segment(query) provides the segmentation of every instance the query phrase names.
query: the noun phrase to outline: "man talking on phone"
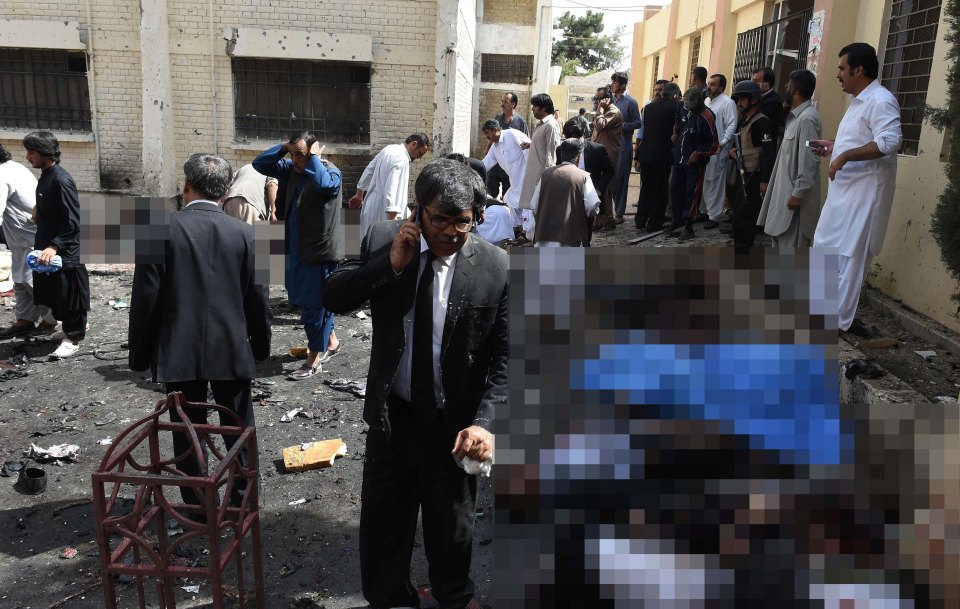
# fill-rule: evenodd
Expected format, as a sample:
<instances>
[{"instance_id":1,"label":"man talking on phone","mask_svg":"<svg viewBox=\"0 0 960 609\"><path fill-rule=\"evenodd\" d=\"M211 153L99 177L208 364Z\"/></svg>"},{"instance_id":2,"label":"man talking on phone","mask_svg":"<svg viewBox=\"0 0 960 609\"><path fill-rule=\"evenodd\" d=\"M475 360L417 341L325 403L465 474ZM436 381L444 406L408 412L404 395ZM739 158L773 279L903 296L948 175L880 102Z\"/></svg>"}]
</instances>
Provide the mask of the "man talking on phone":
<instances>
[{"instance_id":1,"label":"man talking on phone","mask_svg":"<svg viewBox=\"0 0 960 609\"><path fill-rule=\"evenodd\" d=\"M336 313L347 313L369 300L374 326L363 418L369 426L364 466L359 543L363 594L373 609L421 606L409 574L418 516L422 509L423 535L432 591L441 609L460 609L469 605L475 590L470 574L477 480L461 466L490 460L493 452L491 425L496 405L505 403L507 392L508 324L508 273L506 253L471 232L487 196L484 183L472 169L451 159L437 159L424 168L415 182L416 213L409 219L374 223L362 243L360 259L346 263L329 278L324 305Z\"/></svg>"}]
</instances>

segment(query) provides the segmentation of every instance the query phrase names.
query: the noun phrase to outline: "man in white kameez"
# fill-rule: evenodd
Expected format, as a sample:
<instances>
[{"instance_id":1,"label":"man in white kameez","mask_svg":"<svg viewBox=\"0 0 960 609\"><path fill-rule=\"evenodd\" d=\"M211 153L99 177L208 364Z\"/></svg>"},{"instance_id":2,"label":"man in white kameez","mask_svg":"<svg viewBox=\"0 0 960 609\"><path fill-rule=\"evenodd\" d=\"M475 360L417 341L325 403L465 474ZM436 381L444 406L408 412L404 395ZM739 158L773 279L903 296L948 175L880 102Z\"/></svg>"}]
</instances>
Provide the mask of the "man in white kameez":
<instances>
[{"instance_id":1,"label":"man in white kameez","mask_svg":"<svg viewBox=\"0 0 960 609\"><path fill-rule=\"evenodd\" d=\"M823 157L831 156L828 193L814 236L814 247L838 248L839 256L839 328L845 332L853 323L859 299L862 281L871 260L881 249L887 227L895 189L898 153L902 139L900 109L896 98L877 81L879 66L875 49L866 43L853 43L841 49L837 75L843 91L852 95L849 106L840 124L835 141L818 140L813 143L822 147L817 154Z\"/></svg>"},{"instance_id":2,"label":"man in white kameez","mask_svg":"<svg viewBox=\"0 0 960 609\"><path fill-rule=\"evenodd\" d=\"M495 120L488 120L483 125L482 134L492 144L482 162L488 171L497 164L506 172L511 186L503 196L503 201L514 214L513 223L515 227L520 226L520 194L526 170L529 144L531 140L521 131L514 129L501 129L500 124Z\"/></svg>"},{"instance_id":3,"label":"man in white kameez","mask_svg":"<svg viewBox=\"0 0 960 609\"><path fill-rule=\"evenodd\" d=\"M406 138L404 144L389 145L383 148L365 168L357 185L357 193L347 202L351 208L362 207L360 230L361 238L365 237L370 226L378 221L404 219L410 214L407 206L410 165L413 160L421 159L429 150L429 139L425 133L415 133Z\"/></svg>"},{"instance_id":4,"label":"man in white kameez","mask_svg":"<svg viewBox=\"0 0 960 609\"><path fill-rule=\"evenodd\" d=\"M12 277L14 284L16 322L0 332L0 340L28 334L36 329L36 321L42 321L46 327L56 327L56 321L47 307L34 304L32 273L26 262L26 255L33 249L37 227L32 218L35 202L37 180L31 171L21 164L13 161L10 153L0 146L0 215L2 219L2 228L7 245L12 255Z\"/></svg>"},{"instance_id":5,"label":"man in white kameez","mask_svg":"<svg viewBox=\"0 0 960 609\"><path fill-rule=\"evenodd\" d=\"M783 138L757 222L772 239L773 247L785 250L809 247L817 224L821 200L819 159L811 153L805 142L821 139L821 116L811 102L816 85L816 76L808 70L796 70L791 73L786 86L787 97L791 105L791 110L788 114Z\"/></svg>"},{"instance_id":6,"label":"man in white kameez","mask_svg":"<svg viewBox=\"0 0 960 609\"><path fill-rule=\"evenodd\" d=\"M529 211L532 207L532 200L534 192L543 172L548 168L556 165L556 150L562 140L561 128L554 116L555 107L551 97L546 94L537 94L532 97L530 103L533 116L541 122L535 128L531 137L530 152L528 156L520 197L520 202L522 229L527 232L526 239L533 239L532 228L533 214Z\"/></svg>"},{"instance_id":7,"label":"man in white kameez","mask_svg":"<svg viewBox=\"0 0 960 609\"><path fill-rule=\"evenodd\" d=\"M705 103L713 111L716 121L716 127L720 148L717 154L711 157L704 176L702 199L700 207L709 216L703 228L710 229L718 227L725 208L727 173L729 152L736 130L738 118L737 104L723 92L727 85L727 78L721 74L715 74L708 79L707 90L708 98Z\"/></svg>"}]
</instances>

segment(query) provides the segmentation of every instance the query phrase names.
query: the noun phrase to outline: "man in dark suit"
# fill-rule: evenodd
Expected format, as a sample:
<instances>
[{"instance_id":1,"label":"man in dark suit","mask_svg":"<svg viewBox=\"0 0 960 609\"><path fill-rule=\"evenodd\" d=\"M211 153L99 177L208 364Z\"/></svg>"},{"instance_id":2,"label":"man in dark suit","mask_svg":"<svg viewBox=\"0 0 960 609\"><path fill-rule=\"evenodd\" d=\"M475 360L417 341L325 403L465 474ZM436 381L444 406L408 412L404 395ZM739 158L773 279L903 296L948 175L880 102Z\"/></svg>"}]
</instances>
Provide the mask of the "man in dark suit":
<instances>
[{"instance_id":1,"label":"man in dark suit","mask_svg":"<svg viewBox=\"0 0 960 609\"><path fill-rule=\"evenodd\" d=\"M596 192L604 193L614 176L614 167L604 146L595 142L586 140L578 117L567 121L564 125L562 131L564 139L580 139L583 144L583 153L580 157L579 168L589 173ZM588 222L588 230L592 239L593 222ZM559 146L557 151L558 165L559 163Z\"/></svg>"},{"instance_id":2,"label":"man in dark suit","mask_svg":"<svg viewBox=\"0 0 960 609\"><path fill-rule=\"evenodd\" d=\"M477 482L454 461L466 458L481 462L490 459L494 442L490 431L496 403L505 403L507 392L508 327L508 267L506 254L470 232L486 198L484 182L466 164L439 158L423 169L414 185L418 212L406 221L374 223L362 244L360 260L348 262L330 277L324 304L334 312L345 313L371 301L373 340L363 418L368 424L359 537L363 596L375 608L420 606L409 576L418 512L422 509L423 533L432 591L442 609L466 608L475 589L469 576Z\"/></svg>"},{"instance_id":3,"label":"man in dark suit","mask_svg":"<svg viewBox=\"0 0 960 609\"><path fill-rule=\"evenodd\" d=\"M677 113L679 88L673 83L666 83L662 98L654 100L644 108L644 134L639 146L638 156L641 164L641 188L638 200L638 210L634 220L637 229L645 228L650 232L661 230L665 220L664 213L667 207L669 196L669 179L673 158L672 149L673 145L672 138Z\"/></svg>"},{"instance_id":4,"label":"man in dark suit","mask_svg":"<svg viewBox=\"0 0 960 609\"><path fill-rule=\"evenodd\" d=\"M769 67L760 67L753 75L752 80L758 84L762 94L760 102L760 112L769 118L771 123L775 141L777 145L782 137L785 120L785 113L782 99L776 91L776 73Z\"/></svg>"},{"instance_id":5,"label":"man in dark suit","mask_svg":"<svg viewBox=\"0 0 960 609\"><path fill-rule=\"evenodd\" d=\"M253 227L224 213L218 205L227 192L233 175L229 164L218 155L194 154L184 163L183 210L172 214L163 262L137 264L134 275L128 335L130 369L140 371L151 367L154 381L165 383L167 392L181 391L186 401L207 402L208 384L216 403L234 411L247 425L254 425L250 380L255 376L255 362L269 357L271 334L266 288L255 285ZM176 466L189 476L202 475L195 454ZM178 455L190 450L191 442L185 433L173 433L174 450ZM191 488L181 487L184 502L199 504L199 498ZM190 418L196 423L206 423L206 412L190 412ZM242 498L243 488L235 488L231 501L236 506ZM244 449L239 456L240 465L246 467L249 458ZM236 437L225 436L225 444L229 450ZM176 412L170 411L172 421L180 420Z\"/></svg>"}]
</instances>

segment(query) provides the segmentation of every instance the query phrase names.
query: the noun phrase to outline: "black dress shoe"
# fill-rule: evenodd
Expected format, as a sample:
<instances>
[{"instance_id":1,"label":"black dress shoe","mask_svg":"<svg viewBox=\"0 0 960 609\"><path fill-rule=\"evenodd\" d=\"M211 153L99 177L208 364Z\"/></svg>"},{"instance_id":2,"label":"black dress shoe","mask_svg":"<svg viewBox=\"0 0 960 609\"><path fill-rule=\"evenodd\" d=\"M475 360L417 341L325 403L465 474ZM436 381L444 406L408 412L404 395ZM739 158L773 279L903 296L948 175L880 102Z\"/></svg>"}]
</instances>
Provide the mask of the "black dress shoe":
<instances>
[{"instance_id":1,"label":"black dress shoe","mask_svg":"<svg viewBox=\"0 0 960 609\"><path fill-rule=\"evenodd\" d=\"M695 217L693 222L696 223L703 223L709 220L709 216L707 214L703 213L698 213Z\"/></svg>"},{"instance_id":2,"label":"black dress shoe","mask_svg":"<svg viewBox=\"0 0 960 609\"><path fill-rule=\"evenodd\" d=\"M27 335L34 331L36 328L35 324L33 322L23 325L14 324L0 331L0 340L12 338Z\"/></svg>"},{"instance_id":3,"label":"black dress shoe","mask_svg":"<svg viewBox=\"0 0 960 609\"><path fill-rule=\"evenodd\" d=\"M678 241L683 242L687 241L695 237L694 230L688 229L680 233L678 237Z\"/></svg>"},{"instance_id":4,"label":"black dress shoe","mask_svg":"<svg viewBox=\"0 0 960 609\"><path fill-rule=\"evenodd\" d=\"M720 232L726 234L733 234L733 229L732 225L721 225L719 229Z\"/></svg>"},{"instance_id":5,"label":"black dress shoe","mask_svg":"<svg viewBox=\"0 0 960 609\"><path fill-rule=\"evenodd\" d=\"M717 222L713 220L708 220L708 221L704 223L703 228L706 229L712 229L716 228L721 225Z\"/></svg>"}]
</instances>

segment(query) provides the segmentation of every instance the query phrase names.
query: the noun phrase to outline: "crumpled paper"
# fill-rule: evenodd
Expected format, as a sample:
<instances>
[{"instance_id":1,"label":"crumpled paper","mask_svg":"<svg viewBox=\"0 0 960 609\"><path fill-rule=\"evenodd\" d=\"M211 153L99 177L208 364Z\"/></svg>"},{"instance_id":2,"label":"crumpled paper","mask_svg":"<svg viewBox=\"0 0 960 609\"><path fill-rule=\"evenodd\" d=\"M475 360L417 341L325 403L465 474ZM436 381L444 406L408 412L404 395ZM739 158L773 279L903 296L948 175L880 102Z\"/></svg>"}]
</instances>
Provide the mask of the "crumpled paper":
<instances>
[{"instance_id":1,"label":"crumpled paper","mask_svg":"<svg viewBox=\"0 0 960 609\"><path fill-rule=\"evenodd\" d=\"M485 477L489 477L492 469L493 461L492 456L491 459L480 462L469 457L465 457L461 460L457 462L464 470L468 475L481 475Z\"/></svg>"},{"instance_id":2,"label":"crumpled paper","mask_svg":"<svg viewBox=\"0 0 960 609\"><path fill-rule=\"evenodd\" d=\"M24 456L37 461L49 461L54 460L77 461L80 449L79 445L67 444L63 444L55 445L45 449L35 444L31 444L29 449L24 452Z\"/></svg>"}]
</instances>

